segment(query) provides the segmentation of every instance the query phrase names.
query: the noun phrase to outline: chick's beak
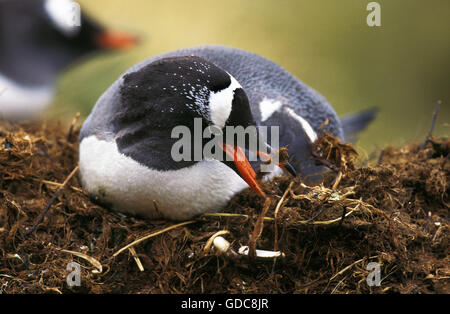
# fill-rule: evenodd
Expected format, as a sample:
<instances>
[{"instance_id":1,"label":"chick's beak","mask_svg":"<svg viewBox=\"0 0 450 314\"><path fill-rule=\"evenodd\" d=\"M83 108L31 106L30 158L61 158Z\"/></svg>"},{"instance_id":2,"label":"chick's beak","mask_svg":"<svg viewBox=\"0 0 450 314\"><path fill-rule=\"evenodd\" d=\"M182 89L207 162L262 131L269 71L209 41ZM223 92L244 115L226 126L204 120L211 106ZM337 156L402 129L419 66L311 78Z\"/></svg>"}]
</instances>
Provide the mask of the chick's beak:
<instances>
[{"instance_id":1,"label":"chick's beak","mask_svg":"<svg viewBox=\"0 0 450 314\"><path fill-rule=\"evenodd\" d=\"M284 161L283 163L277 163L278 166L286 172L287 172L296 178L297 174L294 168L288 161ZM271 156L268 154L263 152L257 151L258 156L259 156L266 161L270 161L271 160Z\"/></svg>"},{"instance_id":2,"label":"chick's beak","mask_svg":"<svg viewBox=\"0 0 450 314\"><path fill-rule=\"evenodd\" d=\"M295 177L297 176L297 174L294 168L289 162L284 162L286 163L278 165L282 168L282 169L290 174Z\"/></svg>"}]
</instances>

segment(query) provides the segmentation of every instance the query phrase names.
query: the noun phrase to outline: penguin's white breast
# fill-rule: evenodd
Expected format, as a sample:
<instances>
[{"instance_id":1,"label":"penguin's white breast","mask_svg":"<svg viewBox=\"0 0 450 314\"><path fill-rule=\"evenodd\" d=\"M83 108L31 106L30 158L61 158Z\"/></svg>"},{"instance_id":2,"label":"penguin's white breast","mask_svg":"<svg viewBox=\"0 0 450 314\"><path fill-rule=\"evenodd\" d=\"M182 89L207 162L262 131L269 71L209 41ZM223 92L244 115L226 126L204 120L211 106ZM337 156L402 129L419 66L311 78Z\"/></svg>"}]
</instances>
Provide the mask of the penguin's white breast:
<instances>
[{"instance_id":1,"label":"penguin's white breast","mask_svg":"<svg viewBox=\"0 0 450 314\"><path fill-rule=\"evenodd\" d=\"M248 186L235 172L224 164L216 160L198 162L193 166L177 170L162 171L151 169L120 153L115 142L102 141L93 135L81 140L79 154L79 163L81 179L83 186L88 192L99 196L119 211L155 218L162 216L171 219L187 219L209 210L217 210L225 206L232 196Z\"/></svg>"}]
</instances>

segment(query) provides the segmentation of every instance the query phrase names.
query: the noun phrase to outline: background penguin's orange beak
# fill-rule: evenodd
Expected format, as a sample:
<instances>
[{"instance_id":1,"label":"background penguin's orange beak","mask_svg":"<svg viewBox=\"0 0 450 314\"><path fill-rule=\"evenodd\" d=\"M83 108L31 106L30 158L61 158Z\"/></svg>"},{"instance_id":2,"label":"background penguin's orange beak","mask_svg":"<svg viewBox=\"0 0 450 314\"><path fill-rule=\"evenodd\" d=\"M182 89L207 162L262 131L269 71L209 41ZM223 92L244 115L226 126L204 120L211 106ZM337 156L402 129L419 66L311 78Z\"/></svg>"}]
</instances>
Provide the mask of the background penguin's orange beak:
<instances>
[{"instance_id":1,"label":"background penguin's orange beak","mask_svg":"<svg viewBox=\"0 0 450 314\"><path fill-rule=\"evenodd\" d=\"M138 37L133 35L121 32L113 31L103 31L96 36L96 42L99 47L107 49L115 50L126 49L131 48L137 45L138 41Z\"/></svg>"}]
</instances>

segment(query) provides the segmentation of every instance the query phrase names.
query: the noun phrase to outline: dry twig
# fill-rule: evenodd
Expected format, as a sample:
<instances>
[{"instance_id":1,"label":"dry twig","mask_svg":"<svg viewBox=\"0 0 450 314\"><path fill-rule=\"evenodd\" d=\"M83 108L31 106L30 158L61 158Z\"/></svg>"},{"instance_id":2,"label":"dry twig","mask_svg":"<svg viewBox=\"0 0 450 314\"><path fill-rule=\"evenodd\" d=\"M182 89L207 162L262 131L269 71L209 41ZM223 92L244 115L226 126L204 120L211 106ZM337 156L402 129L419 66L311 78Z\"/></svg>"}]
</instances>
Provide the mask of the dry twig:
<instances>
[{"instance_id":1,"label":"dry twig","mask_svg":"<svg viewBox=\"0 0 450 314\"><path fill-rule=\"evenodd\" d=\"M277 251L278 245L278 225L277 223L278 213L288 193L291 189L294 183L292 180L288 187L285 191L282 197L278 203L275 209L274 214L274 234L275 232L274 239L274 251Z\"/></svg>"},{"instance_id":2,"label":"dry twig","mask_svg":"<svg viewBox=\"0 0 450 314\"><path fill-rule=\"evenodd\" d=\"M222 235L228 234L231 233L227 230L222 230L213 234L208 240L205 245L203 252L203 253L205 257L208 253L212 245L215 238Z\"/></svg>"},{"instance_id":3,"label":"dry twig","mask_svg":"<svg viewBox=\"0 0 450 314\"><path fill-rule=\"evenodd\" d=\"M92 272L94 273L102 273L103 269L102 264L96 259L83 253L78 252L69 250L62 249L56 248L59 250L63 252L71 254L79 257L87 261L91 264L97 269Z\"/></svg>"},{"instance_id":4,"label":"dry twig","mask_svg":"<svg viewBox=\"0 0 450 314\"><path fill-rule=\"evenodd\" d=\"M251 258L255 258L256 256L256 243L262 233L264 225L263 223L265 214L266 214L269 208L271 203L271 199L267 197L266 196L263 208L257 220L253 231L251 236L249 240L249 257Z\"/></svg>"},{"instance_id":5,"label":"dry twig","mask_svg":"<svg viewBox=\"0 0 450 314\"><path fill-rule=\"evenodd\" d=\"M134 248L135 247L131 247L128 249L130 253L135 261L140 271L143 272L144 270L144 268Z\"/></svg>"},{"instance_id":6,"label":"dry twig","mask_svg":"<svg viewBox=\"0 0 450 314\"><path fill-rule=\"evenodd\" d=\"M437 115L441 102L441 100L440 100L436 103L432 118L432 120L429 132L424 143L420 146L419 150L423 150L428 143L432 141L432 134L435 126Z\"/></svg>"},{"instance_id":7,"label":"dry twig","mask_svg":"<svg viewBox=\"0 0 450 314\"><path fill-rule=\"evenodd\" d=\"M31 228L25 235L27 236L36 230L37 227L41 222L42 221L49 210L51 206L58 196L63 189L74 175L75 175L79 168L77 165L72 171L66 178L64 182L62 184L57 190L54 194L44 210L40 215L34 224Z\"/></svg>"},{"instance_id":8,"label":"dry twig","mask_svg":"<svg viewBox=\"0 0 450 314\"><path fill-rule=\"evenodd\" d=\"M331 281L338 276L342 274L355 265L367 259L367 258L363 258L359 260L358 260L344 268L340 271L333 275L329 280L330 281ZM368 258L369 259L377 258L379 256L378 255L369 257Z\"/></svg>"},{"instance_id":9,"label":"dry twig","mask_svg":"<svg viewBox=\"0 0 450 314\"><path fill-rule=\"evenodd\" d=\"M187 221L173 225L158 231L152 233L148 235L138 239L129 244L124 247L123 247L113 254L112 256L115 257L124 251L150 238L161 234L176 228L190 224L197 222L198 221L192 220L191 221Z\"/></svg>"},{"instance_id":10,"label":"dry twig","mask_svg":"<svg viewBox=\"0 0 450 314\"><path fill-rule=\"evenodd\" d=\"M70 142L71 142L72 135L74 127L80 116L80 112L77 112L77 113L73 119L69 128L69 129L67 137L67 141Z\"/></svg>"}]
</instances>

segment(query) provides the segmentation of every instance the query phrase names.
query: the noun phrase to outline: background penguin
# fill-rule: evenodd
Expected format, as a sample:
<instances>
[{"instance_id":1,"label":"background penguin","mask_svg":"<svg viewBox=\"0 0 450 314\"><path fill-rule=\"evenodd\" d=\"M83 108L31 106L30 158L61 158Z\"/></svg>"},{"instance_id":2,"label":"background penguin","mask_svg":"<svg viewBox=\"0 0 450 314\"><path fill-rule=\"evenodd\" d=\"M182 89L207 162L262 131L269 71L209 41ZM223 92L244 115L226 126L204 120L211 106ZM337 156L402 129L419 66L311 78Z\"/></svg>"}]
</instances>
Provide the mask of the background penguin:
<instances>
[{"instance_id":1,"label":"background penguin","mask_svg":"<svg viewBox=\"0 0 450 314\"><path fill-rule=\"evenodd\" d=\"M83 57L96 51L123 48L131 46L136 42L136 37L124 34L109 32L85 14L80 14L80 27L73 23L76 16L77 4L70 0L1 0L0 5L0 118L16 120L33 118L49 105L53 97L54 91L54 85L58 75L68 66Z\"/></svg>"},{"instance_id":2,"label":"background penguin","mask_svg":"<svg viewBox=\"0 0 450 314\"><path fill-rule=\"evenodd\" d=\"M179 164L170 159L170 127L174 126L170 118L178 108L185 108L186 99L182 92L184 85L176 86L177 78L187 76L186 67L171 67L155 70L155 66L174 58L199 57L233 78L228 84L218 84L217 90L207 88L202 97L206 99L214 92L231 89L233 97L228 100L233 111L225 111L222 119L239 116L248 117L240 125L254 121L257 125L276 126L280 127L280 147L287 146L294 168L303 175L316 173L322 169L315 166L310 157L310 143L316 140L319 132L329 132L342 139L364 128L374 115L374 110L352 116L343 122L351 123L346 128L333 109L323 97L274 63L253 53L225 46L204 46L174 51L150 58L132 67L114 83L101 97L84 123L80 135L80 172L84 188L110 202L116 209L156 217L151 198L163 198L167 204L177 198L182 202L170 204L159 213L165 217L178 219L189 218L206 210L222 206L236 193L247 186L235 172L219 163L216 170L206 169L189 174L160 177L176 169L192 169L199 165ZM238 111L230 103L243 92L247 99L249 113ZM199 204L192 207L191 201L180 197L178 193L198 199ZM157 145L153 139L145 143L148 138L156 137L165 145ZM160 147L166 145L164 158L160 157ZM178 84L194 84L198 82L180 80ZM198 69L196 64L187 64L187 69ZM136 200L146 194L151 196L141 202ZM242 88L230 88L233 80ZM130 82L132 76L140 76L140 80ZM211 108L211 104L204 102L208 106L203 108L207 113ZM325 127L318 129L327 119L329 123ZM119 172L128 174L119 179ZM153 194L155 183L159 192ZM183 104L174 109L173 104ZM177 123L186 123L184 118ZM353 132L346 135L346 130Z\"/></svg>"}]
</instances>

